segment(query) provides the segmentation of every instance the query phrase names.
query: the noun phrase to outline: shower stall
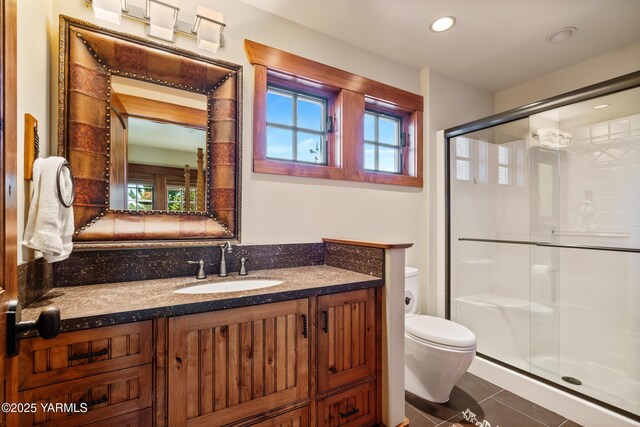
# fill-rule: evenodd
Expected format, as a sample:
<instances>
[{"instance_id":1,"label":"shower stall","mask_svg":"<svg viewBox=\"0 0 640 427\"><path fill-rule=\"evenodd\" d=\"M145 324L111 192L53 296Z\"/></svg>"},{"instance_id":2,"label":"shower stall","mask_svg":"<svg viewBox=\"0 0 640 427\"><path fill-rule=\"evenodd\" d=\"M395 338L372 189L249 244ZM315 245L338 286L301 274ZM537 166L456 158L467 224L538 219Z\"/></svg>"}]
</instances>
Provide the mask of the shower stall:
<instances>
[{"instance_id":1,"label":"shower stall","mask_svg":"<svg viewBox=\"0 0 640 427\"><path fill-rule=\"evenodd\" d=\"M446 296L447 317L471 329L477 335L478 355L594 402L636 420L640 419L640 71L607 82L445 131L446 180L445 197Z\"/></svg>"}]
</instances>

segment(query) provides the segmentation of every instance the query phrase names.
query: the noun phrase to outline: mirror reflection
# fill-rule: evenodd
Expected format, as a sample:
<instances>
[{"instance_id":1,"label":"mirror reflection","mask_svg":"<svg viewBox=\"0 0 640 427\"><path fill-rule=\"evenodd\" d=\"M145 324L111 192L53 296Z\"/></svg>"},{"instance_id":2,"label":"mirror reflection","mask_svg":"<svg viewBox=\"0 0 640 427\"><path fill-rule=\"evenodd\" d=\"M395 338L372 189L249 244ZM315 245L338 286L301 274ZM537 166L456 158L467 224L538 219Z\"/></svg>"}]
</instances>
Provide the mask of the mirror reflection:
<instances>
[{"instance_id":1,"label":"mirror reflection","mask_svg":"<svg viewBox=\"0 0 640 427\"><path fill-rule=\"evenodd\" d=\"M110 181L110 192L109 207L114 210L187 212L206 211L207 173L207 100L205 95L184 91L133 79L113 76L111 84Z\"/></svg>"}]
</instances>

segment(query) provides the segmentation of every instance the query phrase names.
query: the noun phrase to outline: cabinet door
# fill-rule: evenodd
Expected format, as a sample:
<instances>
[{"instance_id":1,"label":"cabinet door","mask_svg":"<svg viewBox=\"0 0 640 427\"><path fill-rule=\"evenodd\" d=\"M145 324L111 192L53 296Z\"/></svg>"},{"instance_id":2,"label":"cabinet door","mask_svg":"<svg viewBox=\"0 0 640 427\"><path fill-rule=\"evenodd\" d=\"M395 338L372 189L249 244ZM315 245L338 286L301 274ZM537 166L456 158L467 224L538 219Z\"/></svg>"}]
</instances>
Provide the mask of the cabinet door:
<instances>
[{"instance_id":1,"label":"cabinet door","mask_svg":"<svg viewBox=\"0 0 640 427\"><path fill-rule=\"evenodd\" d=\"M197 425L218 426L241 420L307 398L309 394L309 343L307 331L308 299L303 299L178 317L169 319L168 421L171 426Z\"/></svg>"},{"instance_id":2,"label":"cabinet door","mask_svg":"<svg viewBox=\"0 0 640 427\"><path fill-rule=\"evenodd\" d=\"M376 361L375 328L376 324L375 313L375 289L370 289L348 292L318 297L318 391L321 392L347 384L375 373Z\"/></svg>"}]
</instances>

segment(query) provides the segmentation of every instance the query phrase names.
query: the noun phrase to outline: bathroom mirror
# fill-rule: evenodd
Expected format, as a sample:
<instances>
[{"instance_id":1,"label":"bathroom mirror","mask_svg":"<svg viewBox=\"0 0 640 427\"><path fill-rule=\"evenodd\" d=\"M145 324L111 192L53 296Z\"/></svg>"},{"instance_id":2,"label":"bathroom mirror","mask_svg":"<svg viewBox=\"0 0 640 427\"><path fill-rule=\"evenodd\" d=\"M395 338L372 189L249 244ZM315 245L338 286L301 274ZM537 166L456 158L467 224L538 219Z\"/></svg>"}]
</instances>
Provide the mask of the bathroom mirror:
<instances>
[{"instance_id":1,"label":"bathroom mirror","mask_svg":"<svg viewBox=\"0 0 640 427\"><path fill-rule=\"evenodd\" d=\"M76 247L110 246L145 246L152 242L202 244L204 240L239 239L240 157L241 66L213 59L137 37L116 32L62 15L60 22L58 153L68 159L75 176L76 194L74 205Z\"/></svg>"},{"instance_id":2,"label":"bathroom mirror","mask_svg":"<svg viewBox=\"0 0 640 427\"><path fill-rule=\"evenodd\" d=\"M206 198L207 166L204 160L207 152L207 103L205 95L194 93L118 76L111 76L111 123L110 142L111 146L110 209L119 210L185 212L206 212Z\"/></svg>"}]
</instances>

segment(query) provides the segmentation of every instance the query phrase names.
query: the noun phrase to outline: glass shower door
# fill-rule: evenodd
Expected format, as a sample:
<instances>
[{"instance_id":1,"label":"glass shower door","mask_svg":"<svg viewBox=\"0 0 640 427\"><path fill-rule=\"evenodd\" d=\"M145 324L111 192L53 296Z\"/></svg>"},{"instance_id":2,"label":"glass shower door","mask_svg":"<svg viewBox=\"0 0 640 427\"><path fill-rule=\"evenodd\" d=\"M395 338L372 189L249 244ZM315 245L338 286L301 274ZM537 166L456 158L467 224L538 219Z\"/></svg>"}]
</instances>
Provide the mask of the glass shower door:
<instances>
[{"instance_id":1,"label":"glass shower door","mask_svg":"<svg viewBox=\"0 0 640 427\"><path fill-rule=\"evenodd\" d=\"M555 244L555 248L542 246L532 247L531 302L531 372L578 392L633 414L640 415L640 272L640 107L640 89L636 88L538 114L530 118L533 135L546 131L555 135L543 142L555 144L557 153L553 190L554 222L550 235L539 235L533 240ZM537 303L553 308L552 321L547 325L534 321ZM546 273L545 269L534 264L546 257L551 264L547 283L538 283ZM552 298L546 298L545 289L553 291ZM532 182L537 178L532 172ZM548 350L555 347L555 353Z\"/></svg>"},{"instance_id":2,"label":"glass shower door","mask_svg":"<svg viewBox=\"0 0 640 427\"><path fill-rule=\"evenodd\" d=\"M476 335L479 355L552 382L568 391L583 395L625 415L640 416L640 88L636 87L457 136L448 139L449 231L449 311L451 319L469 328Z\"/></svg>"}]
</instances>

